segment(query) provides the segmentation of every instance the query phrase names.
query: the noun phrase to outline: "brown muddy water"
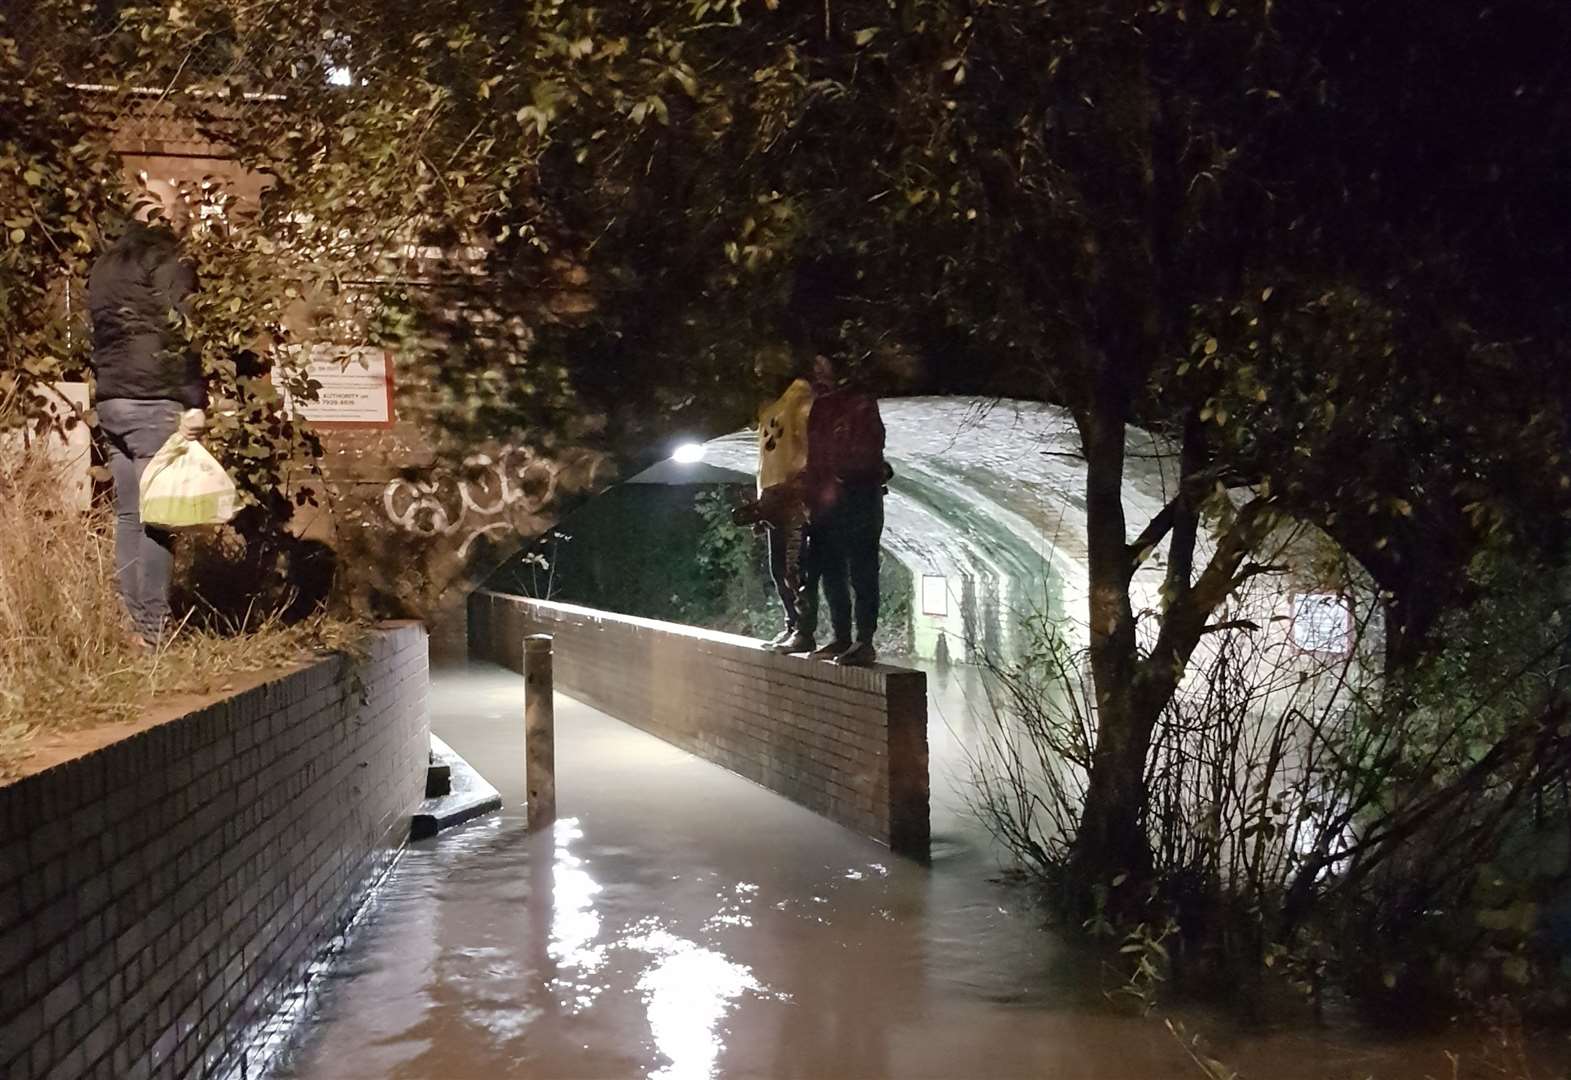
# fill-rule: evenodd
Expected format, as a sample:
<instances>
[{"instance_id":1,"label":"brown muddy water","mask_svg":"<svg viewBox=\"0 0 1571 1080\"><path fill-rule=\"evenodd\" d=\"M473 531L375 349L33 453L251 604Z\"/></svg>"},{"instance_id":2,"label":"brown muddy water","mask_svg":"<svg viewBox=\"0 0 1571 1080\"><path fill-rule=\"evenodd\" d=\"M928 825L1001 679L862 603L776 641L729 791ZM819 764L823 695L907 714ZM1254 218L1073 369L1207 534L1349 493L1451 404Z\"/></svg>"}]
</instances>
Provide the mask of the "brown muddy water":
<instances>
[{"instance_id":1,"label":"brown muddy water","mask_svg":"<svg viewBox=\"0 0 1571 1080\"><path fill-rule=\"evenodd\" d=\"M964 748L974 729L975 686L963 670L931 677L935 861L917 866L746 781L568 699L557 698L558 824L529 834L522 816L521 678L497 668L438 673L432 692L433 729L503 792L503 813L410 847L356 925L342 954L323 968L293 1022L266 1037L284 1046L271 1075L281 1080L467 1080L471 1078L945 1078L1022 1077L1112 1080L1203 1076L1161 1024L1108 1003L1096 967L1046 930L1020 890L997 881L998 861L963 807ZM1403 1040L1357 1029L1243 1030L1204 1012L1188 1012L1185 1024L1208 1035L1211 1053L1249 1078L1451 1078L1446 1049L1476 1049L1478 1036L1458 1033Z\"/></svg>"}]
</instances>

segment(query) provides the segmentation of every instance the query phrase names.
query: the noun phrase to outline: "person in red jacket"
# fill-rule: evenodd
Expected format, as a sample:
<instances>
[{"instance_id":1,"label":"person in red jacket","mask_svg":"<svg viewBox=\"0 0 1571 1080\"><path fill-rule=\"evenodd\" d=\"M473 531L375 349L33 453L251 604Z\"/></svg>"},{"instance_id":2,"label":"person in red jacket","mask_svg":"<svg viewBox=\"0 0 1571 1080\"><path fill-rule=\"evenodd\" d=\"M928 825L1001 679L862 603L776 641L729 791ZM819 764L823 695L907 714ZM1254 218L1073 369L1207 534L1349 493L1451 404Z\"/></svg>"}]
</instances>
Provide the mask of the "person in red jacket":
<instances>
[{"instance_id":1,"label":"person in red jacket","mask_svg":"<svg viewBox=\"0 0 1571 1080\"><path fill-rule=\"evenodd\" d=\"M811 590L821 581L831 618L833 641L811 655L845 665L868 665L877 660L873 642L878 620L880 543L883 526L883 496L889 473L884 458L885 431L875 397L840 378L833 361L820 355L814 361L815 394L808 421L807 460L802 483L810 519L807 588Z\"/></svg>"}]
</instances>

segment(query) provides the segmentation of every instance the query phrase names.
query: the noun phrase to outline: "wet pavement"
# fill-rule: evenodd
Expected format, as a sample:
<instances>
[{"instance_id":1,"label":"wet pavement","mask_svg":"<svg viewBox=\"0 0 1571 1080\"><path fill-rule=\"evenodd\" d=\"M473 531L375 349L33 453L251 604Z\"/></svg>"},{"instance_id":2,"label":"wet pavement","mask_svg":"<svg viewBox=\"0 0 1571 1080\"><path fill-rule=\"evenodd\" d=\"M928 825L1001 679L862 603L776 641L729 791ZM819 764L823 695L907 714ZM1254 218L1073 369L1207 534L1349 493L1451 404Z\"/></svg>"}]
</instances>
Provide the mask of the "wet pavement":
<instances>
[{"instance_id":1,"label":"wet pavement","mask_svg":"<svg viewBox=\"0 0 1571 1080\"><path fill-rule=\"evenodd\" d=\"M911 863L754 785L564 697L557 697L558 824L532 835L523 821L522 681L497 668L437 674L432 691L433 729L502 791L504 812L411 847L360 920L343 955L318 979L293 1047L272 1074L282 1080L465 1080L471 1078L949 1077L1162 1078L1201 1075L1160 1022L1133 1016L1105 1001L1094 968L1043 928L1020 891L995 880L997 861L963 809L964 753L976 695L965 668L933 679L934 864ZM1401 1078L1452 1075L1439 1046L1264 1032L1241 1034L1190 1016L1215 1037L1214 1053L1248 1076Z\"/></svg>"}]
</instances>

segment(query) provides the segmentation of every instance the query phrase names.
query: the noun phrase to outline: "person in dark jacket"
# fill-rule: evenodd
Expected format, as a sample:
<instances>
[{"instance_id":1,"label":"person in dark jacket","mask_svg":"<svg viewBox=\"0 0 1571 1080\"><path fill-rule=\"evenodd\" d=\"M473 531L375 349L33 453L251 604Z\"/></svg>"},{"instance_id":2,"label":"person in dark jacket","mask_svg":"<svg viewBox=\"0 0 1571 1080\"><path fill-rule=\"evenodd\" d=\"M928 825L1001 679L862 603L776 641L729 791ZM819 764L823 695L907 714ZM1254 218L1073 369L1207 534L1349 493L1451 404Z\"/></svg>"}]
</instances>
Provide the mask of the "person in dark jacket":
<instances>
[{"instance_id":1,"label":"person in dark jacket","mask_svg":"<svg viewBox=\"0 0 1571 1080\"><path fill-rule=\"evenodd\" d=\"M880 606L879 583L880 545L884 522L883 494L890 473L884 459L885 433L876 398L851 384L838 380L833 362L822 356L815 359L815 393L807 426L807 462L802 481L810 519L807 590L821 582L831 618L833 642L811 655L845 665L870 665L877 659L873 643Z\"/></svg>"},{"instance_id":2,"label":"person in dark jacket","mask_svg":"<svg viewBox=\"0 0 1571 1080\"><path fill-rule=\"evenodd\" d=\"M205 428L206 390L198 357L188 348L182 326L197 282L193 268L180 258L177 235L166 226L137 222L94 263L88 282L88 300L93 326L94 401L114 489L116 508L116 566L119 589L132 624L134 645L154 648L164 640L168 620L172 557L171 535L166 531L144 526L139 513L139 480L149 461L177 429L192 438Z\"/></svg>"}]
</instances>

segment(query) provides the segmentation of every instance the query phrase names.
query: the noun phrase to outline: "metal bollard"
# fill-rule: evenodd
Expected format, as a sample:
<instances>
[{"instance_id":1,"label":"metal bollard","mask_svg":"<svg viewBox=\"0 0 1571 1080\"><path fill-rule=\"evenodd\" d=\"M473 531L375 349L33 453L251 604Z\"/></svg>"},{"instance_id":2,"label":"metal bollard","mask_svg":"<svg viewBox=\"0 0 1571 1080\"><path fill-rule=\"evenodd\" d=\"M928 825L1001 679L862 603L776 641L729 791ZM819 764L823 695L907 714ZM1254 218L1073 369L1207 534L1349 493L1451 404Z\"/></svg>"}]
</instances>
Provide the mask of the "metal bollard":
<instances>
[{"instance_id":1,"label":"metal bollard","mask_svg":"<svg viewBox=\"0 0 1571 1080\"><path fill-rule=\"evenodd\" d=\"M532 830L548 826L556 820L556 802L554 760L554 721L551 635L540 634L527 636L524 641L526 782L528 827Z\"/></svg>"}]
</instances>

